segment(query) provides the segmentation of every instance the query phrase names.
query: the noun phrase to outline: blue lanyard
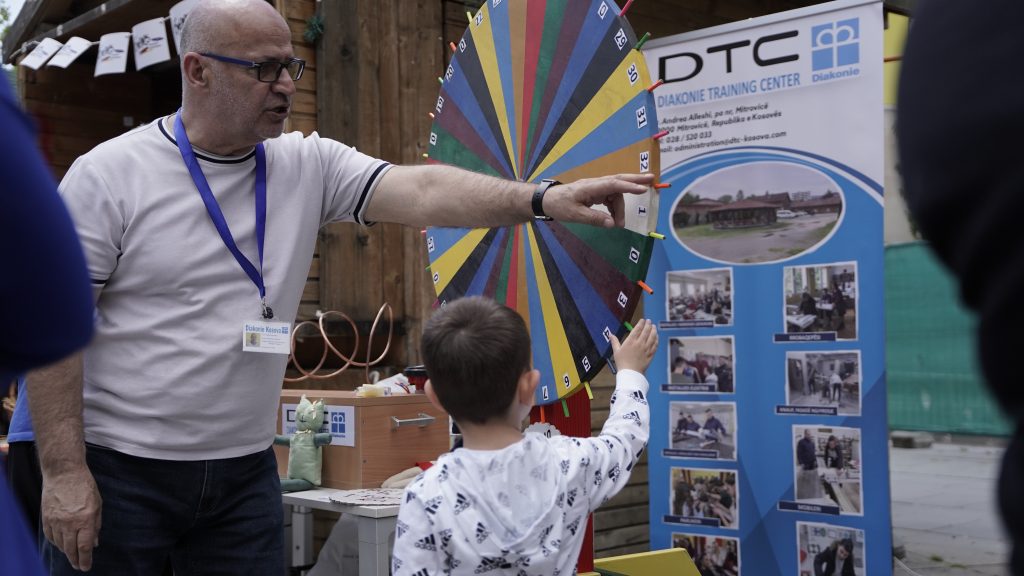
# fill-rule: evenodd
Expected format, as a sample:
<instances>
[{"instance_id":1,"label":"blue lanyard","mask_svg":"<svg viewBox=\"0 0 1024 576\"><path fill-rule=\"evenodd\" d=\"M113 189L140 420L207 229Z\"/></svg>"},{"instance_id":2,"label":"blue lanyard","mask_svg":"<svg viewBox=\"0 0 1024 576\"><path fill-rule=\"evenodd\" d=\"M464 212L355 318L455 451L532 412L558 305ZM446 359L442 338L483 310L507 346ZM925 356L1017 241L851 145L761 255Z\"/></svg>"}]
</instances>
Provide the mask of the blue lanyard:
<instances>
[{"instance_id":1,"label":"blue lanyard","mask_svg":"<svg viewBox=\"0 0 1024 576\"><path fill-rule=\"evenodd\" d=\"M180 108L175 119L175 130L176 142L184 162L214 224L224 243L241 267L258 289L262 307L262 314L265 319L273 319L273 312L266 302L266 290L262 274L266 220L266 163L265 150L262 142L255 146L256 168L255 196L256 236L259 258L259 270L241 253L234 240L224 216L216 200L193 151L181 119Z\"/></svg>"}]
</instances>

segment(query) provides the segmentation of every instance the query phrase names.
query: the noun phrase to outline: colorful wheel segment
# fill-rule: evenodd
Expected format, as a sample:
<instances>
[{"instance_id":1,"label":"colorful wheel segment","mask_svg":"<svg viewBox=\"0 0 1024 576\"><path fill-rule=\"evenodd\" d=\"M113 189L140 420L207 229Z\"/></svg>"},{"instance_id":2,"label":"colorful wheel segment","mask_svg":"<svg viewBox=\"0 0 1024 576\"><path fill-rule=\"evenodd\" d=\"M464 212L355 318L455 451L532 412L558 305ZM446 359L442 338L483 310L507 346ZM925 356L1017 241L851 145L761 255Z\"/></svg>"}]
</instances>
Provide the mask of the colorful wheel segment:
<instances>
[{"instance_id":1,"label":"colorful wheel segment","mask_svg":"<svg viewBox=\"0 0 1024 576\"><path fill-rule=\"evenodd\" d=\"M650 77L635 35L613 1L602 0L490 0L473 16L443 77L430 136L429 162L449 164L501 177L531 182L549 178L565 182L613 173L659 172L658 132ZM441 305L465 295L487 295L519 311L531 329L534 367L542 371L537 393L537 404L551 404L574 393L602 369L610 352L609 334L622 337L640 299L654 240L649 234L657 222L657 192L626 198L626 228L612 229L539 221L511 227L488 229L429 228L426 235L432 280Z\"/></svg>"}]
</instances>

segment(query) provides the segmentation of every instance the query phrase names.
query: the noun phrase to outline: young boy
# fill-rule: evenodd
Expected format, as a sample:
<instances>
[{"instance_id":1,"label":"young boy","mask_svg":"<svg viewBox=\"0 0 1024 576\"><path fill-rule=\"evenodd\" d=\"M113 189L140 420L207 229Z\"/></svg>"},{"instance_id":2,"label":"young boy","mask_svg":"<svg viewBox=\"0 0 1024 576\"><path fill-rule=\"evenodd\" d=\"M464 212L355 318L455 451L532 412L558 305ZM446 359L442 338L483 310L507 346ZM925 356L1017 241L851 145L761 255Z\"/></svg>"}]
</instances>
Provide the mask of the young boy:
<instances>
[{"instance_id":1,"label":"young boy","mask_svg":"<svg viewBox=\"0 0 1024 576\"><path fill-rule=\"evenodd\" d=\"M392 568L393 576L424 576L491 573L521 576L574 574L589 514L624 487L649 435L648 383L642 373L651 361L658 343L656 328L647 320L641 320L621 345L613 335L611 342L618 373L609 416L598 438L549 437L521 432L521 424L531 409L541 373L531 368L530 340L525 323L516 312L484 297L458 299L438 311L425 326L422 347L428 379L425 390L430 401L446 409L462 430L464 447L443 456L408 486L397 522Z\"/></svg>"}]
</instances>

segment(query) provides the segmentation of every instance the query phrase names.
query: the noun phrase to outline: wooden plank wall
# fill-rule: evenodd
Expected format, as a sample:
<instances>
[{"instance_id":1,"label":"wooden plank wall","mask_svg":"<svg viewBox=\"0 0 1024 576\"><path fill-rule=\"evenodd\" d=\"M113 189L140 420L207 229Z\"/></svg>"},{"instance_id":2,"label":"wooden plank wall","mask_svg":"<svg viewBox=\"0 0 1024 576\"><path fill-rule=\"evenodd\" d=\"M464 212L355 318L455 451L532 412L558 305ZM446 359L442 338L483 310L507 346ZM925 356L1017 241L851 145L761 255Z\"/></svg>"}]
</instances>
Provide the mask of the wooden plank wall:
<instances>
[{"instance_id":1,"label":"wooden plank wall","mask_svg":"<svg viewBox=\"0 0 1024 576\"><path fill-rule=\"evenodd\" d=\"M130 74L93 77L93 63L83 58L83 62L77 62L67 69L44 68L38 71L19 67L19 91L27 112L35 119L39 133L39 144L57 179L62 178L75 159L103 141L118 135L153 116L152 77L148 75Z\"/></svg>"},{"instance_id":2,"label":"wooden plank wall","mask_svg":"<svg viewBox=\"0 0 1024 576\"><path fill-rule=\"evenodd\" d=\"M317 2L313 0L276 0L275 6L286 20L291 30L294 56L306 60L306 67L302 78L296 85L296 93L293 98L292 111L284 131L300 131L307 136L317 129L317 55L315 46L307 42L304 36L308 20L315 15Z\"/></svg>"},{"instance_id":3,"label":"wooden plank wall","mask_svg":"<svg viewBox=\"0 0 1024 576\"><path fill-rule=\"evenodd\" d=\"M419 163L426 151L430 120L427 114L437 96L439 71L442 67L441 6L436 0L379 0L347 1L332 0L318 3L325 30L317 46L317 129L321 135L336 139L367 153L395 163ZM390 224L379 224L366 228L345 224L331 224L320 233L320 304L324 310L339 310L360 321L371 321L384 301L392 305L396 319L409 336L396 344L394 365L398 367L418 362L419 333L433 301L432 287L426 282L427 257L420 231ZM315 510L315 549L319 549L339 516ZM326 382L325 387L350 387L361 378L362 371L353 369L345 373L349 378Z\"/></svg>"},{"instance_id":4,"label":"wooden plank wall","mask_svg":"<svg viewBox=\"0 0 1024 576\"><path fill-rule=\"evenodd\" d=\"M285 131L299 131L308 136L317 129L317 50L304 37L307 21L315 15L317 3L315 0L275 0L274 5L286 20L291 31L294 56L306 60L306 67L302 77L296 85L296 92L293 97L291 114L285 126ZM297 321L314 319L316 312L320 307L320 264L318 243L304 289L297 315Z\"/></svg>"},{"instance_id":5,"label":"wooden plank wall","mask_svg":"<svg viewBox=\"0 0 1024 576\"><path fill-rule=\"evenodd\" d=\"M366 153L396 163L418 163L427 149L430 120L427 114L438 92L437 77L441 68L441 5L435 0L386 0L319 3L326 30L317 48L318 62L317 126L321 134L344 142ZM326 310L341 310L358 321L371 322L384 302L393 306L395 320L409 337L394 342L394 370L418 361L419 330L433 300L430 286L426 282L426 255L420 231L388 223L362 227L337 223L323 228L320 238L320 304Z\"/></svg>"}]
</instances>

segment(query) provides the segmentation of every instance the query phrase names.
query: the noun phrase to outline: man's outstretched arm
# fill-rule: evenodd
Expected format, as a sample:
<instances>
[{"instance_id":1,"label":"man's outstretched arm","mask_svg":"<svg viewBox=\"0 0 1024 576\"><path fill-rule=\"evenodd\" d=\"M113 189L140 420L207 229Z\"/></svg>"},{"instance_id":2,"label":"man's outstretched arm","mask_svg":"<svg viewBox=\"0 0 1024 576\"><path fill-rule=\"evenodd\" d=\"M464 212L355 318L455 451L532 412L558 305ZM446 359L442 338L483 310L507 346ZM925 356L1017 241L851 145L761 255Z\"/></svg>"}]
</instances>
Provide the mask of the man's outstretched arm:
<instances>
[{"instance_id":1,"label":"man's outstretched arm","mask_svg":"<svg viewBox=\"0 0 1024 576\"><path fill-rule=\"evenodd\" d=\"M510 225L533 219L532 200L538 184L506 180L445 165L425 165L421 166L395 166L384 175L375 192L367 209L366 218L370 221L394 222L415 226L491 227ZM544 214L560 221L573 222L605 227L622 226L624 221L623 194L643 194L654 184L654 174L620 174L612 176L585 179L550 187L544 195L542 205ZM607 212L592 207L602 205Z\"/></svg>"}]
</instances>

